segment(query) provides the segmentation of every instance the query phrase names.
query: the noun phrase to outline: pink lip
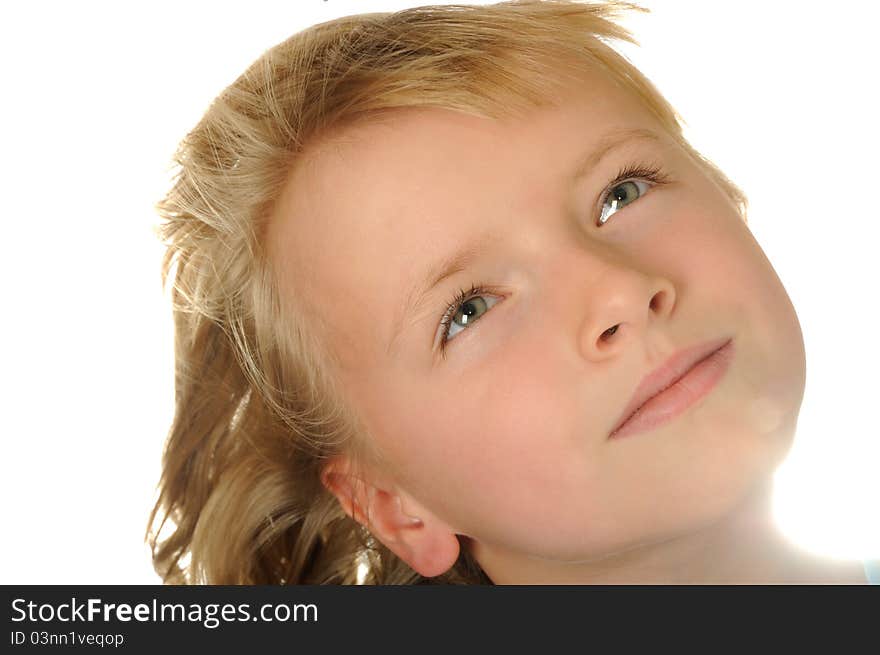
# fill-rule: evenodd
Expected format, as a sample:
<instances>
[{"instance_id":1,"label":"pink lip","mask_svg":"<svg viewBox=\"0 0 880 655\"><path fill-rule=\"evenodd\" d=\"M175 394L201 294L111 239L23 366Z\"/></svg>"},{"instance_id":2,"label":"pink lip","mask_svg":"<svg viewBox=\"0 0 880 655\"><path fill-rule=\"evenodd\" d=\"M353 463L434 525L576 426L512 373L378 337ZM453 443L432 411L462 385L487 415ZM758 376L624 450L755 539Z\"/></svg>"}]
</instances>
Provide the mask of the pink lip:
<instances>
[{"instance_id":1,"label":"pink lip","mask_svg":"<svg viewBox=\"0 0 880 655\"><path fill-rule=\"evenodd\" d=\"M711 391L727 370L733 353L732 337L724 337L683 350L675 354L660 367L646 376L636 390L609 437L615 439L653 428L675 418Z\"/></svg>"}]
</instances>

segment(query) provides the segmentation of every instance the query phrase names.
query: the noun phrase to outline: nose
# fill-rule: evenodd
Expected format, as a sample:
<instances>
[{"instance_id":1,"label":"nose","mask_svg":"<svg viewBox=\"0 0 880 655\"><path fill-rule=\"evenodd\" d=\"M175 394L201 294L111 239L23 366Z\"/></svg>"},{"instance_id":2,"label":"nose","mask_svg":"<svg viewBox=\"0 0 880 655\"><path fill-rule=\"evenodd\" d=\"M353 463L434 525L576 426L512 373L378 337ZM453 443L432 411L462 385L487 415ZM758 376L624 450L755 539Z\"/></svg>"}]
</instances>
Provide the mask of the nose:
<instances>
[{"instance_id":1,"label":"nose","mask_svg":"<svg viewBox=\"0 0 880 655\"><path fill-rule=\"evenodd\" d=\"M676 302L675 287L667 278L646 274L631 268L611 266L586 290L589 298L581 335L581 346L584 356L590 359L602 359L612 355L625 347L627 342L640 339L645 340L651 330L663 329L659 325L670 317Z\"/></svg>"}]
</instances>

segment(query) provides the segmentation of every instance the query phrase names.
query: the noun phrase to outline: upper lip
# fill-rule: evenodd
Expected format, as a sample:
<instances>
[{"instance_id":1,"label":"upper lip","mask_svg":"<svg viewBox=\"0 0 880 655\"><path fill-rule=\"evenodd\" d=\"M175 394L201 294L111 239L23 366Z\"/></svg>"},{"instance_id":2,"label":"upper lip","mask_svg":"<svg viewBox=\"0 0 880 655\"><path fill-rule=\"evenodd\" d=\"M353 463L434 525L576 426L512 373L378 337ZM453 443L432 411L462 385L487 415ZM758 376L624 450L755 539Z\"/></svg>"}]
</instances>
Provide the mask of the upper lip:
<instances>
[{"instance_id":1,"label":"upper lip","mask_svg":"<svg viewBox=\"0 0 880 655\"><path fill-rule=\"evenodd\" d=\"M616 432L644 403L673 384L685 375L698 363L724 346L730 341L732 337L724 337L695 345L676 352L659 367L645 376L636 389L631 399L623 411L612 432Z\"/></svg>"}]
</instances>

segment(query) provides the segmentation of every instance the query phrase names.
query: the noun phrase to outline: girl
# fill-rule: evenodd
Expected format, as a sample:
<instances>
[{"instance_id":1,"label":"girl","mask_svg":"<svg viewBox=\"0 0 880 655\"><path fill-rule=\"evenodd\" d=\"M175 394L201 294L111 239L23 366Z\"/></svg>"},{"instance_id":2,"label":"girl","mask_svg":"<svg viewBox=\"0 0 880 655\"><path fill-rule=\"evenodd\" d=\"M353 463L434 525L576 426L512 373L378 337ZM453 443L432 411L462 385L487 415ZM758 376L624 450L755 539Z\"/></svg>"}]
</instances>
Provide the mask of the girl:
<instances>
[{"instance_id":1,"label":"girl","mask_svg":"<svg viewBox=\"0 0 880 655\"><path fill-rule=\"evenodd\" d=\"M679 117L651 83L605 41L634 39L613 20L630 4L532 0L480 7L448 6L348 17L311 27L269 50L219 96L176 153L180 174L159 207L167 250L162 276L171 281L176 331L176 413L165 450L159 500L150 519L154 565L165 581L221 584L628 583L865 583L861 563L821 561L789 544L772 524L771 476L791 447L804 390L805 357L799 321L782 284L746 225L746 196L683 138Z\"/></svg>"}]
</instances>

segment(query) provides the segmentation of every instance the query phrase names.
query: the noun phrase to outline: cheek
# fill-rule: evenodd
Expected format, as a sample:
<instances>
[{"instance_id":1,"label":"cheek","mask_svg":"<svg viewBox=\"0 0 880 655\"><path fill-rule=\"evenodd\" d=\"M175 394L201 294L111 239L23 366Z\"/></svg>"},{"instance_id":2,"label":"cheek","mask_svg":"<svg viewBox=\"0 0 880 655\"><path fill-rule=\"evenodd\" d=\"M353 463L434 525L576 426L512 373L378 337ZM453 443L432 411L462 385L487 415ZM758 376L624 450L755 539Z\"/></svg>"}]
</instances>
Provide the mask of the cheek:
<instances>
[{"instance_id":1,"label":"cheek","mask_svg":"<svg viewBox=\"0 0 880 655\"><path fill-rule=\"evenodd\" d=\"M682 290L687 303L701 307L707 318L716 317L716 328L746 329L756 341L769 348L783 347L786 355L796 360L802 355L802 336L795 310L783 285L772 265L749 229L732 207L708 184L670 204L665 210L672 217L651 240L655 243L666 243L661 261L657 261L656 250L644 254L669 275Z\"/></svg>"},{"instance_id":2,"label":"cheek","mask_svg":"<svg viewBox=\"0 0 880 655\"><path fill-rule=\"evenodd\" d=\"M735 385L729 395L728 418L743 434L762 435L763 446L772 447L774 463L780 462L791 442L805 387L805 357L803 337L795 309L777 273L749 229L737 215L720 212L712 213L705 207L703 212L689 215L682 221L683 233L689 234L691 256L683 258L677 269L688 301L699 307L707 322L707 329L735 334L737 344Z\"/></svg>"},{"instance_id":3,"label":"cheek","mask_svg":"<svg viewBox=\"0 0 880 655\"><path fill-rule=\"evenodd\" d=\"M383 448L395 464L404 487L462 533L490 540L510 537L511 525L529 526L530 532L543 522L558 529L560 522L551 508L567 508L572 504L572 489L578 488L580 499L594 497L589 491L597 460L590 456L587 444L596 442L595 426L586 421L591 412L582 396L583 382L563 377L576 371L555 360L538 334L531 338L519 338L478 357L462 357L463 369L445 374L429 394L422 383L422 398L411 394L407 402L396 402L385 410ZM411 390L420 383L413 381L406 386Z\"/></svg>"},{"instance_id":4,"label":"cheek","mask_svg":"<svg viewBox=\"0 0 880 655\"><path fill-rule=\"evenodd\" d=\"M714 246L696 250L693 275L705 280L708 305L726 325L719 323L717 328L734 330L743 342L742 356L754 358L753 370L766 377L754 381L759 385L776 380L776 384L787 389L786 395L791 395L792 390L802 392L805 380L805 358L803 337L795 309L777 273L749 229L738 218L727 220L719 219L709 222L716 239Z\"/></svg>"}]
</instances>

